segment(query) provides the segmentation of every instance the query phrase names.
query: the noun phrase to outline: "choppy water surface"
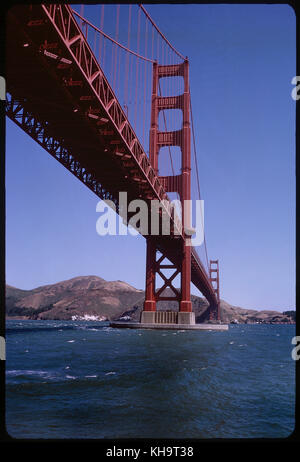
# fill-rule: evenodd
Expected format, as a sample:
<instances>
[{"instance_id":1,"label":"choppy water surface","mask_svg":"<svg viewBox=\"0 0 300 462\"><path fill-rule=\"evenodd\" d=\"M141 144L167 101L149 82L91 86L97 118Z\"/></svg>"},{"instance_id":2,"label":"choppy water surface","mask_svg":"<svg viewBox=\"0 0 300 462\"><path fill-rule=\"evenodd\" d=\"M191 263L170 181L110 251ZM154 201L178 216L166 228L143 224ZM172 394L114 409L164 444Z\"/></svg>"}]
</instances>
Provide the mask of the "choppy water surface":
<instances>
[{"instance_id":1,"label":"choppy water surface","mask_svg":"<svg viewBox=\"0 0 300 462\"><path fill-rule=\"evenodd\" d=\"M231 325L228 331L187 331L112 329L104 322L54 321L8 321L6 334L7 346L6 377L6 423L8 434L18 438L203 438L287 437L294 429L295 363L291 357L292 346L291 340L295 333L295 327L291 325Z\"/></svg>"}]
</instances>

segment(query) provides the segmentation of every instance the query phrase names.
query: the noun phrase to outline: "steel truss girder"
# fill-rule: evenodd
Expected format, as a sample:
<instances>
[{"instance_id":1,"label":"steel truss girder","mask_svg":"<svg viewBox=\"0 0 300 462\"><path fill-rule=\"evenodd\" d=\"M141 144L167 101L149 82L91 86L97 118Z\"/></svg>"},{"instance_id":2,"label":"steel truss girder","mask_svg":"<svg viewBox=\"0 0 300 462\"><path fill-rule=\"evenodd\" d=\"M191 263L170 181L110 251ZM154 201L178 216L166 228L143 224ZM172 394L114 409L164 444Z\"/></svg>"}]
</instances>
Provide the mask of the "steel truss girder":
<instances>
[{"instance_id":1,"label":"steel truss girder","mask_svg":"<svg viewBox=\"0 0 300 462\"><path fill-rule=\"evenodd\" d=\"M145 184L150 190L152 199L157 199L164 202L163 207L166 211L178 232L180 233L181 227L178 217L172 215L172 208L168 197L162 183L156 174L151 164L126 116L102 70L76 20L69 5L48 4L44 4L39 7L47 19L46 20L54 29L67 49L73 64L79 69L85 81L89 86L91 94L95 97L95 101L99 103L116 131L119 142L116 147L116 152L121 145L130 156L135 165L140 182Z\"/></svg>"},{"instance_id":2,"label":"steel truss girder","mask_svg":"<svg viewBox=\"0 0 300 462\"><path fill-rule=\"evenodd\" d=\"M104 110L105 110L123 142L131 153L133 158L142 171L141 172L153 189L158 198L161 200L166 198L166 193L152 167L147 156L144 151L112 89L109 84L72 13L71 6L64 4L60 5L56 4L43 4L41 6L48 19L53 25L68 49L69 52L89 84L95 95L101 103Z\"/></svg>"},{"instance_id":3,"label":"steel truss girder","mask_svg":"<svg viewBox=\"0 0 300 462\"><path fill-rule=\"evenodd\" d=\"M118 212L118 199L110 192L104 188L91 172L81 165L69 148L65 146L63 140L59 140L53 136L47 123L39 121L36 115L26 108L26 100L16 99L11 95L8 94L6 106L6 115L37 142L42 147L87 186L102 200L111 200L115 205Z\"/></svg>"}]
</instances>

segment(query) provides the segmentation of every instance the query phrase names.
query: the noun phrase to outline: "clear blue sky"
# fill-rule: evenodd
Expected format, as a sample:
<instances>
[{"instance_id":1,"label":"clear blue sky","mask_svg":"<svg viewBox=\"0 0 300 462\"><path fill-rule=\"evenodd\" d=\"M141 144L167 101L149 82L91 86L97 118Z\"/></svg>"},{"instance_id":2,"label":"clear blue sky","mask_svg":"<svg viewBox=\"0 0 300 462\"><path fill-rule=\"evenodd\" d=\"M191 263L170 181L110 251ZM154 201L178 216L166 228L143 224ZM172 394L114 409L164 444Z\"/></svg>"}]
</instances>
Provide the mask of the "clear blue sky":
<instances>
[{"instance_id":1,"label":"clear blue sky","mask_svg":"<svg viewBox=\"0 0 300 462\"><path fill-rule=\"evenodd\" d=\"M284 310L295 307L295 103L291 97L291 81L296 72L295 31L296 22L293 10L287 5L184 5L145 5L148 11L168 38L181 53L188 56L190 63L190 78L202 196L205 201L205 226L209 258L220 258L221 298L233 304L247 308ZM142 237L122 236L100 237L96 232L96 205L99 199L85 186L11 122L7 119L6 142L6 279L8 284L24 289L28 289L81 275L97 275L107 280L123 280L138 288L145 288L145 242Z\"/></svg>"}]
</instances>

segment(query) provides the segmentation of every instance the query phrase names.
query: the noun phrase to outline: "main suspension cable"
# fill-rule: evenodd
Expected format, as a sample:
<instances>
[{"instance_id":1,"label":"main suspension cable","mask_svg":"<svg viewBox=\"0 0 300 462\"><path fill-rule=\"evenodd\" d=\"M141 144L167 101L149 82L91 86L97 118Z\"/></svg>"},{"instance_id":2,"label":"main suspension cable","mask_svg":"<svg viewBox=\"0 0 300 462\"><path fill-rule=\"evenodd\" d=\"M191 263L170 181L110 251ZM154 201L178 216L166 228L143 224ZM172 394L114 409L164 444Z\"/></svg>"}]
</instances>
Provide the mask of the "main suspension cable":
<instances>
[{"instance_id":1,"label":"main suspension cable","mask_svg":"<svg viewBox=\"0 0 300 462\"><path fill-rule=\"evenodd\" d=\"M118 42L108 35L103 31L94 25L89 21L82 16L73 9L72 8L72 13L76 15L82 22L84 25L84 23L88 25L101 34L106 38L116 45L139 58L152 63L155 63L155 60L148 58L137 53Z\"/></svg>"},{"instance_id":2,"label":"main suspension cable","mask_svg":"<svg viewBox=\"0 0 300 462\"><path fill-rule=\"evenodd\" d=\"M150 16L149 14L142 4L139 4L140 7L148 19L160 35L163 39L168 45L181 59L185 60L186 58L173 47L172 45L163 34Z\"/></svg>"},{"instance_id":3,"label":"main suspension cable","mask_svg":"<svg viewBox=\"0 0 300 462\"><path fill-rule=\"evenodd\" d=\"M195 135L194 130L194 126L192 109L191 96L190 99L190 107L191 115L192 129L193 147L194 157L196 169L196 174L198 191L199 199L200 201L201 199L200 185L199 176L198 163L196 151ZM208 257L208 255L206 241L204 229L203 217L203 213L201 213L202 222L204 239L205 255L206 253L207 268L209 268ZM202 212L202 208L201 206L201 210Z\"/></svg>"}]
</instances>

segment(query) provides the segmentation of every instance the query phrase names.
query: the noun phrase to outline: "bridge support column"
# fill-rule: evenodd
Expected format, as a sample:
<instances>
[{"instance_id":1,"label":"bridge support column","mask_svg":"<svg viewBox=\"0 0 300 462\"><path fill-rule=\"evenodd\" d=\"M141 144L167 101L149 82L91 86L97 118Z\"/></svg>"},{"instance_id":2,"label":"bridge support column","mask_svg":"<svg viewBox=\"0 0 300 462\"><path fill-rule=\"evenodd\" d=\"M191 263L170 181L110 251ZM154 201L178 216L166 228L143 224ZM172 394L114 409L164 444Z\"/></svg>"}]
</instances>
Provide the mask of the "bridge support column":
<instances>
[{"instance_id":1,"label":"bridge support column","mask_svg":"<svg viewBox=\"0 0 300 462\"><path fill-rule=\"evenodd\" d=\"M182 220L184 235L185 236L183 244L182 255L181 282L181 297L179 317L192 322L183 322L186 323L195 323L195 317L193 312L192 314L192 305L190 297L191 271L191 246L190 237L188 233L191 225L190 221L191 217L190 203L191 197L191 145L190 122L190 105L189 82L189 70L188 61L186 60L183 65L184 88L183 101L183 125L182 132L183 136L181 150L182 148L182 169L181 200L183 213L182 214Z\"/></svg>"},{"instance_id":2,"label":"bridge support column","mask_svg":"<svg viewBox=\"0 0 300 462\"><path fill-rule=\"evenodd\" d=\"M190 298L190 294L191 272L191 247L187 243L187 239L184 240L183 247L182 267L181 272L181 295L180 308L180 312L192 312L192 304Z\"/></svg>"},{"instance_id":3,"label":"bridge support column","mask_svg":"<svg viewBox=\"0 0 300 462\"><path fill-rule=\"evenodd\" d=\"M158 159L161 148L165 146L179 146L181 150L181 174L165 177L160 177L163 182L166 192L175 192L179 194L182 207L182 214L183 238L178 249L178 262L175 266L162 263L166 255L162 255L156 262L156 247L149 237L147 241L146 288L144 307L141 317L141 322L150 323L161 323L159 313L156 314L156 301L171 301L175 300L179 302L179 310L177 318L177 324L195 324L195 315L192 310L190 289L191 279L191 220L191 145L190 112L189 71L189 64L187 58L181 65L160 66L155 62L153 66L151 125L149 140L149 157L154 170L158 175ZM168 131L162 132L158 130L158 124L159 112L168 109L181 109L183 116L182 129L175 131ZM178 97L169 97L158 96L159 79L163 77L179 77L183 77L184 83L184 93ZM181 292L174 287L172 282L181 271ZM156 293L155 284L155 277L157 273L165 283ZM175 269L173 275L169 277L163 274L162 269ZM163 293L167 287L173 292L172 296Z\"/></svg>"},{"instance_id":4,"label":"bridge support column","mask_svg":"<svg viewBox=\"0 0 300 462\"><path fill-rule=\"evenodd\" d=\"M145 298L143 310L141 316L141 323L155 323L156 302L155 293L156 254L156 247L152 240L147 238L146 271L146 283Z\"/></svg>"},{"instance_id":5,"label":"bridge support column","mask_svg":"<svg viewBox=\"0 0 300 462\"><path fill-rule=\"evenodd\" d=\"M217 302L215 305L211 305L210 308L209 319L212 320L220 320L220 305L219 284L219 261L217 260L210 260L210 266L209 270L210 280L217 298Z\"/></svg>"}]
</instances>

